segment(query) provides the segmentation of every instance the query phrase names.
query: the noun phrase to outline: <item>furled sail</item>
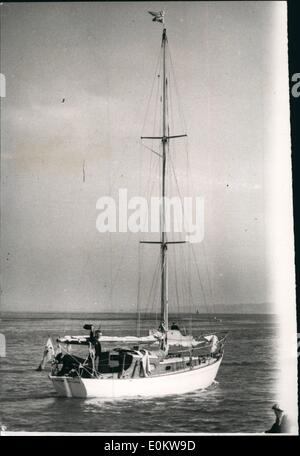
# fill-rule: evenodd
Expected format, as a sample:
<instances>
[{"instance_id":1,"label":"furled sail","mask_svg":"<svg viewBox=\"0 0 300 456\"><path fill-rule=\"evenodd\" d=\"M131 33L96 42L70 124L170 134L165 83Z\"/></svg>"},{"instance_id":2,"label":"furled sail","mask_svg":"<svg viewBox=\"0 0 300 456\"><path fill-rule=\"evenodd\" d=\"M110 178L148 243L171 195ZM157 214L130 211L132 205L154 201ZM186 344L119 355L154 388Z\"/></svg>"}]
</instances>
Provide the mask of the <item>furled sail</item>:
<instances>
[{"instance_id":1,"label":"furled sail","mask_svg":"<svg viewBox=\"0 0 300 456\"><path fill-rule=\"evenodd\" d=\"M159 338L152 335L140 337L134 336L100 336L99 341L101 343L115 343L136 344L134 345L143 344L150 344L159 343ZM88 345L90 341L90 337L88 335L78 336L73 336L67 335L57 339L57 342L61 343L70 344L80 345L80 344L84 345Z\"/></svg>"}]
</instances>

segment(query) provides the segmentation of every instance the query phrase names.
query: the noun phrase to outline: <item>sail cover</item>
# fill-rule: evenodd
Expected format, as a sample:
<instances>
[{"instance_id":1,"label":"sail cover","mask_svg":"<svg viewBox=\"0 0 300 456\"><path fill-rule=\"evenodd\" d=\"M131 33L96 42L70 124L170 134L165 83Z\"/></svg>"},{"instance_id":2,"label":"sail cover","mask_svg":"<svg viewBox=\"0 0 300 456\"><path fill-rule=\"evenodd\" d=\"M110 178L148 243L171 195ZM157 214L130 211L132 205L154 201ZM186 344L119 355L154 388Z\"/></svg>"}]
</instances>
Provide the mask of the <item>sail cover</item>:
<instances>
[{"instance_id":1,"label":"sail cover","mask_svg":"<svg viewBox=\"0 0 300 456\"><path fill-rule=\"evenodd\" d=\"M130 336L125 336L121 337L115 336L102 336L98 339L100 343L112 343L139 344L151 344L158 343L159 339L152 335L142 337ZM66 335L57 339L57 342L62 343L79 345L77 344L88 345L90 341L90 337L86 335L80 336L74 336Z\"/></svg>"}]
</instances>

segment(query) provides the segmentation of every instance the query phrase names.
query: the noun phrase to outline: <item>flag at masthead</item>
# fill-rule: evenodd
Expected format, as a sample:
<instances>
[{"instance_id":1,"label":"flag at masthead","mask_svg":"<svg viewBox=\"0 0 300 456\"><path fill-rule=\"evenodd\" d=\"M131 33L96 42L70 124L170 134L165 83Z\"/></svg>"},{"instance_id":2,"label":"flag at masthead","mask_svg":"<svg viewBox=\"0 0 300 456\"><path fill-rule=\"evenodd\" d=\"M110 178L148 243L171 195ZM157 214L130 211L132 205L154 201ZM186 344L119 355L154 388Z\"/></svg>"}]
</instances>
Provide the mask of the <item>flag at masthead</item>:
<instances>
[{"instance_id":1,"label":"flag at masthead","mask_svg":"<svg viewBox=\"0 0 300 456\"><path fill-rule=\"evenodd\" d=\"M161 22L159 23L165 24L164 19L165 13L163 10L159 12L148 11L149 14L153 16L153 17L152 21L157 22Z\"/></svg>"}]
</instances>

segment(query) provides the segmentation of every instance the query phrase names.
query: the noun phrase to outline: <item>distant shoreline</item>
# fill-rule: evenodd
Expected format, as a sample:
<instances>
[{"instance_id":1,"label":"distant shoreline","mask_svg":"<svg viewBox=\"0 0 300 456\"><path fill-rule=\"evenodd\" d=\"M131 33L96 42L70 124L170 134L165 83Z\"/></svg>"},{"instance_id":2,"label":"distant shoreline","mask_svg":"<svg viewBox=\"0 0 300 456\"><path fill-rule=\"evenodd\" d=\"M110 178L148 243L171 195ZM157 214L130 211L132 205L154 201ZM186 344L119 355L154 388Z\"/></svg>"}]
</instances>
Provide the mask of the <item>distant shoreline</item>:
<instances>
[{"instance_id":1,"label":"distant shoreline","mask_svg":"<svg viewBox=\"0 0 300 456\"><path fill-rule=\"evenodd\" d=\"M55 320L67 319L70 320L124 320L134 320L138 318L138 312L91 312L89 313L81 312L15 312L11 311L9 312L4 311L0 313L0 320L9 320L13 319L22 320L36 320L40 319ZM242 317L249 316L263 316L276 317L278 314L267 312L233 312L203 313L195 313L181 312L183 313L169 314L169 320L178 319L183 320L187 319L200 320L210 320L219 319L223 317L238 316ZM142 320L154 320L158 318L158 314L153 313L141 312L139 318Z\"/></svg>"}]
</instances>

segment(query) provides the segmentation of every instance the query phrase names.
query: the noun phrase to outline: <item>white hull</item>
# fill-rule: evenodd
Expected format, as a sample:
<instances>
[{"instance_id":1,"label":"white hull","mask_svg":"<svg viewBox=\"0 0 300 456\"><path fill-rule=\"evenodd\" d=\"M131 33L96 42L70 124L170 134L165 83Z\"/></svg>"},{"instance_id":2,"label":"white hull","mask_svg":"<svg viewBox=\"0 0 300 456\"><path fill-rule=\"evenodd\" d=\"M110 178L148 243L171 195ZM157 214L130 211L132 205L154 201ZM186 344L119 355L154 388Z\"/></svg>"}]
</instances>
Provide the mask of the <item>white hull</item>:
<instances>
[{"instance_id":1,"label":"white hull","mask_svg":"<svg viewBox=\"0 0 300 456\"><path fill-rule=\"evenodd\" d=\"M183 394L197 390L206 388L212 384L216 376L222 360L222 357L214 363L207 366L200 367L196 367L187 371L176 372L163 375L143 378L121 379L114 378L88 379L77 377L58 377L50 376L55 389L59 396L81 398L89 398L93 397L106 398L139 397L137 396L147 397Z\"/></svg>"}]
</instances>

